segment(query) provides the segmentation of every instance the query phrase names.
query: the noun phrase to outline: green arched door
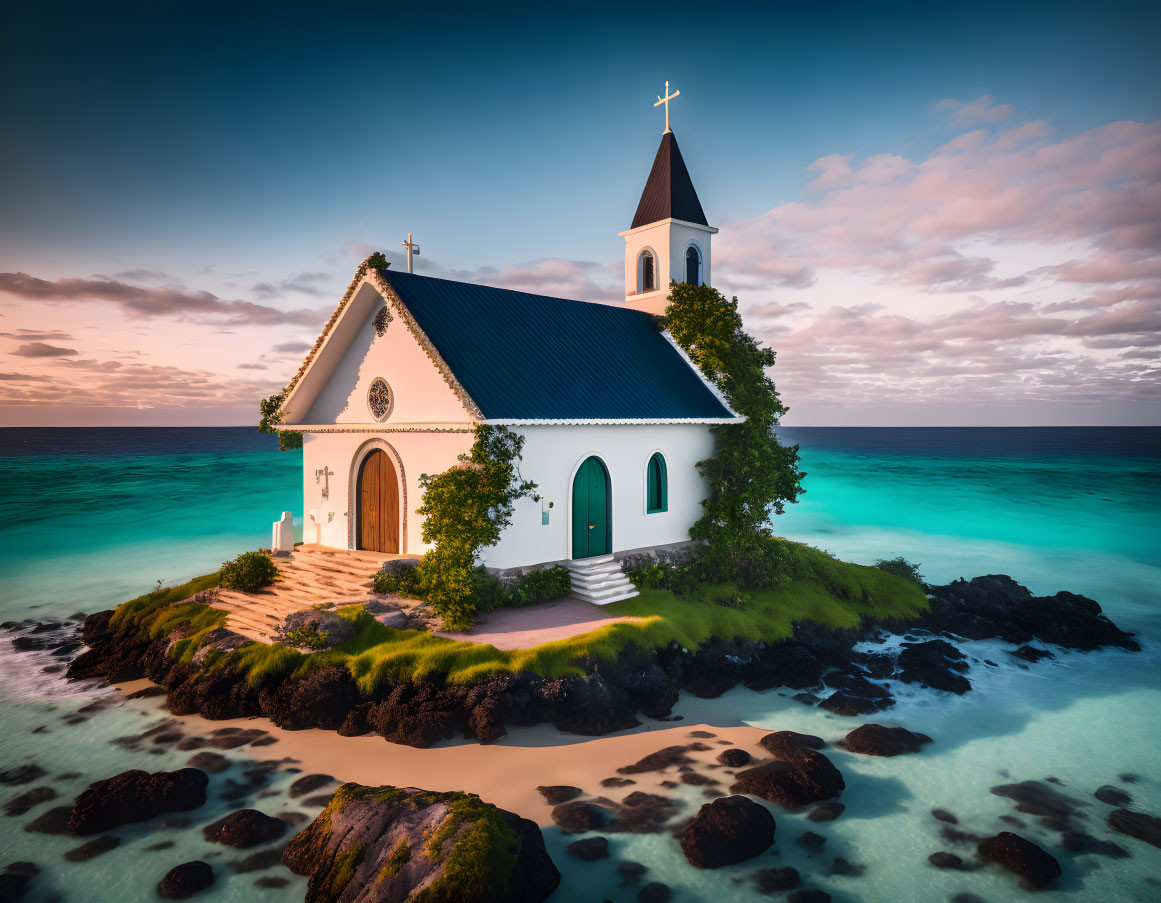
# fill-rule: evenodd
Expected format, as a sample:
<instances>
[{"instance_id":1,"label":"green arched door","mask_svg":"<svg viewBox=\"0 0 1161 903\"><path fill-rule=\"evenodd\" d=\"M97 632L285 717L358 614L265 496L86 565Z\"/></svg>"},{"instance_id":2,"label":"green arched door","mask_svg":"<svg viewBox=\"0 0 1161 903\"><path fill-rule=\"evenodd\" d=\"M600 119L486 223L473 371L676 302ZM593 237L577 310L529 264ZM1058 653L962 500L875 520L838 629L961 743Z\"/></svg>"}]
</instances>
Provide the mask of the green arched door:
<instances>
[{"instance_id":1,"label":"green arched door","mask_svg":"<svg viewBox=\"0 0 1161 903\"><path fill-rule=\"evenodd\" d=\"M596 457L590 457L583 462L574 479L572 505L572 557L576 559L608 554L611 550L611 534L609 518L609 483L607 471L603 463Z\"/></svg>"}]
</instances>

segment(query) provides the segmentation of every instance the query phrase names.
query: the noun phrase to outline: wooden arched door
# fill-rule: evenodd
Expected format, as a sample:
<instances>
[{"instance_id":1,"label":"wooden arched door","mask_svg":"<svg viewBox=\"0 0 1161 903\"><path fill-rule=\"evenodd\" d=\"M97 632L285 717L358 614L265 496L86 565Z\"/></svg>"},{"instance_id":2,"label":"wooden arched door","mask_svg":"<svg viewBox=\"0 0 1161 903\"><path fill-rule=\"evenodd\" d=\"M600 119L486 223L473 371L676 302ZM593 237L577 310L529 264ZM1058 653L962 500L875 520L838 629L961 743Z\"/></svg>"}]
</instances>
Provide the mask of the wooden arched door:
<instances>
[{"instance_id":1,"label":"wooden arched door","mask_svg":"<svg viewBox=\"0 0 1161 903\"><path fill-rule=\"evenodd\" d=\"M394 553L400 553L399 520L399 482L394 464L387 452L377 448L366 456L360 467L358 482L358 549Z\"/></svg>"}]
</instances>

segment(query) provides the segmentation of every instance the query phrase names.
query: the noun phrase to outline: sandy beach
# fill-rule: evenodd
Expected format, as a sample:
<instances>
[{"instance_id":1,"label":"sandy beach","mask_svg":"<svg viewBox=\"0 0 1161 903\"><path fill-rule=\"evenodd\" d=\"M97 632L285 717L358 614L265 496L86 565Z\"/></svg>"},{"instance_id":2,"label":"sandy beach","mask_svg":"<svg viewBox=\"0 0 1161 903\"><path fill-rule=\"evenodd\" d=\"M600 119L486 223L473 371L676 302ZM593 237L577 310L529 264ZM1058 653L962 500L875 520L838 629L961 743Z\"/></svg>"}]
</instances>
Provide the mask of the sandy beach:
<instances>
[{"instance_id":1,"label":"sandy beach","mask_svg":"<svg viewBox=\"0 0 1161 903\"><path fill-rule=\"evenodd\" d=\"M720 750L735 744L756 756L766 756L757 743L768 731L746 726L723 727L685 721L659 728L656 721L612 736L586 737L563 733L549 725L518 728L496 743L484 745L469 741L449 741L424 749L391 743L378 736L343 737L331 730L284 731L265 718L210 720L199 715L170 716L158 700L144 700L134 704L156 708L159 717L176 717L189 734L206 734L229 726L266 730L278 743L263 748L263 758L292 758L303 772L330 774L341 782L351 781L372 786L387 784L438 791L464 790L545 826L551 825L550 808L536 788L542 785L572 785L616 800L633 790L655 790L668 776L656 772L634 775L635 784L622 788L602 788L599 781L617 774L617 769L665 747L690 744L699 739L711 749L689 753L699 763L713 763ZM126 695L153 685L145 679L116 685Z\"/></svg>"}]
</instances>

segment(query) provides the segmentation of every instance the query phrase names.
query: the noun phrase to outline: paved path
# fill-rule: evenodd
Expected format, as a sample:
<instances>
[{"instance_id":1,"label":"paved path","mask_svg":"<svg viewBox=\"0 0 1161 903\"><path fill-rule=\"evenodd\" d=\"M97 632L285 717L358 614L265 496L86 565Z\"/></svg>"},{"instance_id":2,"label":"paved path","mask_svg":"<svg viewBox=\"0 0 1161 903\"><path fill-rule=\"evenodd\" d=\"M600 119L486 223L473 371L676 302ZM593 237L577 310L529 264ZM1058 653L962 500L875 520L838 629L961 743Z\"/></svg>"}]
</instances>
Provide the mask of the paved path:
<instances>
[{"instance_id":1,"label":"paved path","mask_svg":"<svg viewBox=\"0 0 1161 903\"><path fill-rule=\"evenodd\" d=\"M434 634L458 640L491 645L503 650L513 650L526 648L587 633L609 624L638 621L638 618L615 616L603 607L574 597L565 598L528 607L500 609L480 615L471 633L455 633L433 630Z\"/></svg>"},{"instance_id":2,"label":"paved path","mask_svg":"<svg viewBox=\"0 0 1161 903\"><path fill-rule=\"evenodd\" d=\"M289 555L273 556L283 576L275 583L255 593L245 593L221 589L211 606L229 612L228 625L230 629L260 642L274 642L274 630L290 614L324 603L351 604L376 598L373 594L373 579L384 561L392 558L409 557L387 553L336 549L313 544L301 544Z\"/></svg>"}]
</instances>

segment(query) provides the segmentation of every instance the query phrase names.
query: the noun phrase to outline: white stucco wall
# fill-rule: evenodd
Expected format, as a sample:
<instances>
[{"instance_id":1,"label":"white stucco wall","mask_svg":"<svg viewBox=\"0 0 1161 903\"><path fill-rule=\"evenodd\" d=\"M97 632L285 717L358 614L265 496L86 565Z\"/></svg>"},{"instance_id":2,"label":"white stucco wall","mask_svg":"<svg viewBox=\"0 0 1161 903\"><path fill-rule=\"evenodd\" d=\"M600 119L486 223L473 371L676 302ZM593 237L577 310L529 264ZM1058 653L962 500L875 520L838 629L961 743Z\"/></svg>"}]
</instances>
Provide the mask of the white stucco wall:
<instances>
[{"instance_id":1,"label":"white stucco wall","mask_svg":"<svg viewBox=\"0 0 1161 903\"><path fill-rule=\"evenodd\" d=\"M713 453L713 439L706 425L512 426L526 437L521 474L536 483L545 502L553 502L547 526L542 523L542 502L519 500L511 524L496 546L484 550L483 563L495 568L510 568L572 558L572 479L582 462L592 454L603 460L610 477L612 550L616 552L686 541L690 525L700 516L705 487L695 464ZM401 509L406 498L405 523L401 525L401 551L418 555L427 549L421 538L422 519L414 511L421 504L420 473L439 473L455 464L458 455L471 447L472 433L343 433L309 434L304 437L304 541L342 548L352 548L355 511L351 503L358 465L369 448L382 447L391 455L401 476ZM666 457L669 510L646 513L646 463L656 450ZM315 480L315 470L331 469L329 500L321 500L322 483Z\"/></svg>"},{"instance_id":2,"label":"white stucco wall","mask_svg":"<svg viewBox=\"0 0 1161 903\"><path fill-rule=\"evenodd\" d=\"M303 540L340 548L354 548L357 541L354 531L356 513L351 501L357 503L355 488L359 464L367 452L376 447L382 448L391 456L401 483L399 496L401 512L400 552L417 554L424 551L421 535L422 519L414 512L421 502L419 479L422 473L440 473L456 464L458 455L471 447L472 432L454 433L412 432L394 433L341 432L304 435L303 458ZM323 482L316 480L315 471L325 468L333 472L329 479L329 499L322 500Z\"/></svg>"},{"instance_id":3,"label":"white stucco wall","mask_svg":"<svg viewBox=\"0 0 1161 903\"><path fill-rule=\"evenodd\" d=\"M379 337L372 324L373 316L384 305L381 301L364 305L357 329L352 332L350 343L319 390L302 422L309 424L366 424L374 421L366 401L371 382L377 377L384 378L393 389L395 405L386 423L467 421L468 415L463 404L393 309L394 321L389 324L385 334Z\"/></svg>"},{"instance_id":4,"label":"white stucco wall","mask_svg":"<svg viewBox=\"0 0 1161 903\"><path fill-rule=\"evenodd\" d=\"M695 465L713 453L713 438L707 425L672 425L542 426L511 427L526 436L521 474L536 483L543 500L552 502L548 525L542 525L542 503L527 500L518 501L510 527L504 533L499 544L484 551L484 561L489 567L508 568L572 558L572 479L582 462L592 454L600 457L608 470L611 486L611 518L612 550L616 552L688 540L688 528L701 514L700 504L706 489ZM668 511L646 514L646 466L653 452L661 450L667 461Z\"/></svg>"},{"instance_id":5,"label":"white stucco wall","mask_svg":"<svg viewBox=\"0 0 1161 903\"><path fill-rule=\"evenodd\" d=\"M692 243L701 251L702 265L702 283L712 285L710 240L715 229L689 224L676 220L665 220L622 233L626 241L625 256L625 303L629 307L658 315L663 314L668 294L668 287L671 277L679 282L685 279L685 252ZM652 250L656 258L658 289L653 292L637 293L638 277L638 258L644 249Z\"/></svg>"}]
</instances>

